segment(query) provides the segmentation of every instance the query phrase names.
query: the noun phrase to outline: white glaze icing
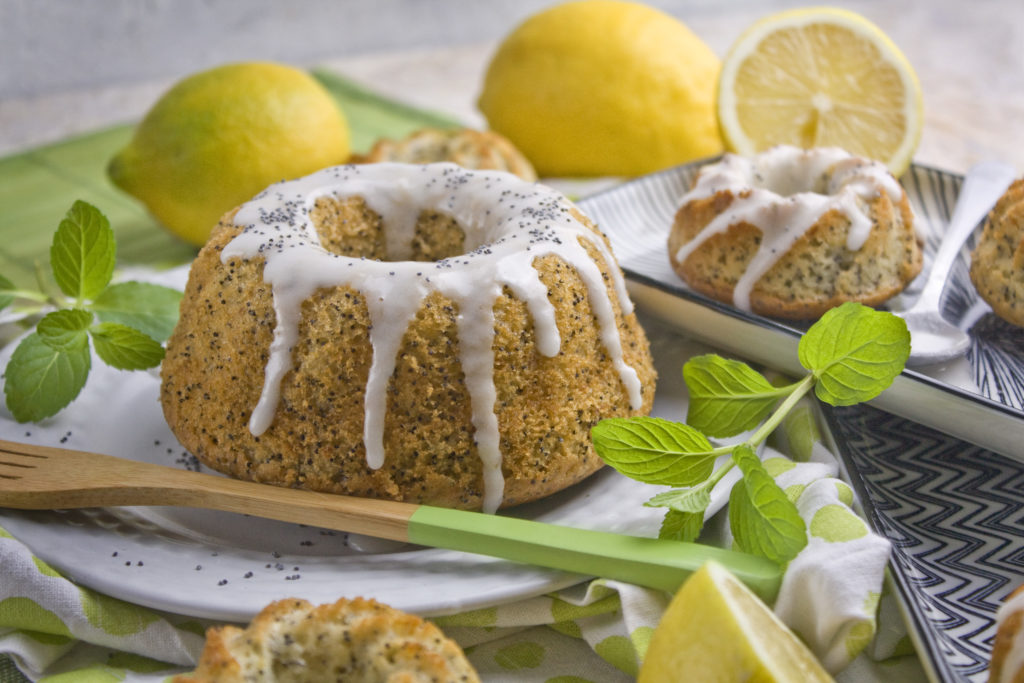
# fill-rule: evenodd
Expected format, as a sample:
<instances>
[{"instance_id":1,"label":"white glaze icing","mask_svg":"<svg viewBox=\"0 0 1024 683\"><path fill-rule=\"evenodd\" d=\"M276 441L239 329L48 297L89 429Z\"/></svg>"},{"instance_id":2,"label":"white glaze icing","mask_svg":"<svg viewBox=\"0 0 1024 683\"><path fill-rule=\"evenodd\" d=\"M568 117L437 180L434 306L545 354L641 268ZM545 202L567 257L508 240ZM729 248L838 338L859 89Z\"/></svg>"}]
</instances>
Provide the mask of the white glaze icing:
<instances>
[{"instance_id":1,"label":"white glaze icing","mask_svg":"<svg viewBox=\"0 0 1024 683\"><path fill-rule=\"evenodd\" d=\"M291 352L297 340L301 303L319 289L349 286L364 294L371 322L370 337L373 353L365 394L364 441L368 466L375 469L384 465L383 431L387 384L393 372L401 339L425 296L437 291L455 302L461 363L470 397L475 441L484 469L484 511L497 510L504 490L493 377L493 306L505 285L526 304L534 322L538 351L545 356L557 355L561 342L553 308L532 261L552 253L574 267L586 285L603 344L622 381L634 410L643 404L637 372L625 363L612 303L601 272L579 240L594 246L604 259L623 313L633 310L621 274L603 240L570 214L571 203L556 191L498 171L468 171L450 163L423 165L383 163L329 168L300 179L275 184L240 208L234 221L245 229L224 247L220 260L265 258L264 279L272 287L276 324L261 395L248 426L257 437L270 427L279 402L281 381L292 365ZM383 218L387 261L342 257L323 248L309 214L317 199L328 195L340 199L359 196ZM409 260L418 214L426 209L452 216L465 232L466 253L430 263Z\"/></svg>"},{"instance_id":2,"label":"white glaze icing","mask_svg":"<svg viewBox=\"0 0 1024 683\"><path fill-rule=\"evenodd\" d=\"M675 255L676 262L682 263L707 239L726 230L732 224L747 223L761 230L762 238L758 250L734 288L733 303L742 310L750 311L750 293L757 282L823 214L835 208L850 221L846 248L855 251L861 248L869 236L872 222L866 211L866 204L884 192L896 203L902 196L901 186L882 164L853 156L839 148L819 148L807 150L781 144L751 158L727 153L719 162L702 167L694 187L680 200L680 206L730 190L734 197L727 210L717 216L691 240L679 248Z\"/></svg>"},{"instance_id":3,"label":"white glaze icing","mask_svg":"<svg viewBox=\"0 0 1024 683\"><path fill-rule=\"evenodd\" d=\"M1013 635L1011 647L1003 661L999 683L1009 683L1013 681L1018 673L1024 666L1024 629L1020 629ZM1010 615L1024 610L1024 591L1007 599L998 609L996 615L996 624L997 630Z\"/></svg>"}]
</instances>

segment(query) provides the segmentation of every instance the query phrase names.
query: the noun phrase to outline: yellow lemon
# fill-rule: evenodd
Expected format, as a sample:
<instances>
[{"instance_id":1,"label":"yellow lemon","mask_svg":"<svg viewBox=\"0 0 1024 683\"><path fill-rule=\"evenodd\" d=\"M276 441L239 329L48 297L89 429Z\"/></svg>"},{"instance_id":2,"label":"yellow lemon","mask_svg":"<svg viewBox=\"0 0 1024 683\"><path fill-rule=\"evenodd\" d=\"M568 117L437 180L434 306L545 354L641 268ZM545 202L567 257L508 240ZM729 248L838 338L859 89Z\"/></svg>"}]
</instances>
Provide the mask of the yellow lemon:
<instances>
[{"instance_id":1,"label":"yellow lemon","mask_svg":"<svg viewBox=\"0 0 1024 683\"><path fill-rule=\"evenodd\" d=\"M671 16L642 4L612 0L584 0L559 5L531 16L504 39L489 63L478 105L492 129L506 136L527 156L542 176L638 175L722 151L715 113L715 86L721 60L689 28Z\"/></svg>"},{"instance_id":2,"label":"yellow lemon","mask_svg":"<svg viewBox=\"0 0 1024 683\"><path fill-rule=\"evenodd\" d=\"M136 129L130 143L111 160L107 171L114 184L141 200L168 230L193 244L202 245L223 213L246 201L273 182L304 175L330 165L342 163L349 157L350 136L347 121L331 95L313 78L302 70L275 63L255 62L224 65L191 75L170 88L153 106Z\"/></svg>"},{"instance_id":3,"label":"yellow lemon","mask_svg":"<svg viewBox=\"0 0 1024 683\"><path fill-rule=\"evenodd\" d=\"M726 144L733 151L749 155L780 143L804 147L837 146L857 155L882 161L897 177L907 169L919 142L923 124L923 98L916 74L900 50L878 27L856 13L836 8L822 7L779 12L758 21L739 37L724 58L718 92L718 114Z\"/></svg>"},{"instance_id":4,"label":"yellow lemon","mask_svg":"<svg viewBox=\"0 0 1024 683\"><path fill-rule=\"evenodd\" d=\"M665 683L675 681L699 681L711 683L731 683L739 680L754 683L819 683L833 680L803 643L781 622L763 602L721 565L710 561L688 578L672 600L651 638L638 678L638 683Z\"/></svg>"}]
</instances>

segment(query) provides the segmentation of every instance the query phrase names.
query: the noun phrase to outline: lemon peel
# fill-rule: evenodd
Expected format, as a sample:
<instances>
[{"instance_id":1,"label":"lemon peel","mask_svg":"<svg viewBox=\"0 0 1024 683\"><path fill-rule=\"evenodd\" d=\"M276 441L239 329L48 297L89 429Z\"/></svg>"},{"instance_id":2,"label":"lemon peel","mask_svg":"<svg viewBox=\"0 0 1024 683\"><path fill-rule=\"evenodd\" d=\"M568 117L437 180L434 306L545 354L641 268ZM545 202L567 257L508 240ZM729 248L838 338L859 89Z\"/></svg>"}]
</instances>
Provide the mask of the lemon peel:
<instances>
[{"instance_id":1,"label":"lemon peel","mask_svg":"<svg viewBox=\"0 0 1024 683\"><path fill-rule=\"evenodd\" d=\"M329 93L311 76L302 70L272 62L247 62L222 65L187 76L162 95L137 126L129 143L112 158L106 170L113 184L139 199L170 232L195 245L202 246L223 213L246 201L273 182L300 176L347 160L350 150L350 133L345 116Z\"/></svg>"},{"instance_id":2,"label":"lemon peel","mask_svg":"<svg viewBox=\"0 0 1024 683\"><path fill-rule=\"evenodd\" d=\"M488 65L478 104L490 127L510 139L532 162L541 176L628 176L646 173L723 151L715 110L715 92L720 60L700 38L676 18L643 4L613 0L583 0L555 6L531 16L504 39Z\"/></svg>"}]
</instances>

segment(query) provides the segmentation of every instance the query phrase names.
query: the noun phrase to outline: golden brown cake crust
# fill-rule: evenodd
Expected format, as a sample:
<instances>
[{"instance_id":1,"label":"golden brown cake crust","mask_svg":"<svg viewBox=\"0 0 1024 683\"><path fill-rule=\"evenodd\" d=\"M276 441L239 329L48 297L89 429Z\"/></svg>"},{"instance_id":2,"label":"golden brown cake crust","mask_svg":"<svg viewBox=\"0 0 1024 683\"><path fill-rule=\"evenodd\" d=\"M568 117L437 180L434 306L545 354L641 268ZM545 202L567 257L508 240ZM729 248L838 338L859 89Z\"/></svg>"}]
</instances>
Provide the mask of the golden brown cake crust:
<instances>
[{"instance_id":1,"label":"golden brown cake crust","mask_svg":"<svg viewBox=\"0 0 1024 683\"><path fill-rule=\"evenodd\" d=\"M450 161L469 169L508 171L530 182L537 180L537 175L531 163L508 139L498 133L467 128L451 130L426 128L417 131L400 140L382 139L377 141L367 154L352 156L351 163L402 162L419 164L446 161Z\"/></svg>"},{"instance_id":2,"label":"golden brown cake crust","mask_svg":"<svg viewBox=\"0 0 1024 683\"><path fill-rule=\"evenodd\" d=\"M901 190L899 200L895 202L882 190L868 200L858 199L860 210L869 217L872 225L867 241L857 251L846 248L852 224L846 214L834 208L825 212L792 245L753 286L749 298L750 311L758 314L790 319L812 319L848 300L873 306L881 304L904 289L922 269L922 252L913 225L913 215L906 194ZM721 189L710 195L686 201L677 211L669 236L668 251L673 270L693 289L721 302L733 303L736 287L757 252L762 240L760 227L741 220L705 240L681 262L676 257L680 249L698 236L714 219L728 211L733 204L750 196L752 189Z\"/></svg>"},{"instance_id":3,"label":"golden brown cake crust","mask_svg":"<svg viewBox=\"0 0 1024 683\"><path fill-rule=\"evenodd\" d=\"M1017 179L1008 189L990 212L981 235L971 257L970 277L979 294L1001 318L1017 326L1024 326L1024 179Z\"/></svg>"},{"instance_id":4,"label":"golden brown cake crust","mask_svg":"<svg viewBox=\"0 0 1024 683\"><path fill-rule=\"evenodd\" d=\"M477 683L480 679L460 648L433 624L372 600L357 598L319 606L300 599L287 599L274 602L263 609L244 630L230 625L207 630L206 643L195 673L175 677L175 683L243 683L247 681L275 681L279 683L316 683L329 680L342 680L352 683Z\"/></svg>"},{"instance_id":5,"label":"golden brown cake crust","mask_svg":"<svg viewBox=\"0 0 1024 683\"><path fill-rule=\"evenodd\" d=\"M272 295L262 276L263 259L220 261L223 248L240 230L230 213L225 216L193 264L182 302L179 323L168 342L162 369L161 400L166 420L183 446L207 465L237 478L321 491L471 509L481 508L483 491L482 463L475 446L469 397L459 360L455 305L438 293L429 295L404 336L387 394L384 465L375 471L368 466L363 440L365 386L372 358L367 308L361 293L346 286L320 290L303 304L298 342L292 351L292 368L284 377L279 405L270 428L256 438L247 423L260 396L275 322ZM649 413L653 400L655 375L646 337L633 314L624 316L605 272L622 342L624 362L638 371L644 406L633 411L619 374L604 350L585 284L572 266L550 254L534 260L554 309L563 344L555 357L542 356L536 349L533 324L526 306L506 289L495 304L494 375L504 483L504 507L547 496L585 478L603 466L590 441L590 428L602 418ZM381 220L358 196L345 201L321 198L312 214L326 248L351 255L382 257ZM421 213L415 260L434 260L460 247L461 231L448 216ZM605 260L591 251L603 272Z\"/></svg>"},{"instance_id":6,"label":"golden brown cake crust","mask_svg":"<svg viewBox=\"0 0 1024 683\"><path fill-rule=\"evenodd\" d=\"M1007 660L1015 642L1024 626L1024 611L1018 610L1005 615L999 622L991 655L988 679L990 683L1000 683L1005 680L1014 683L1024 683L1024 668L1017 669L1009 678L1004 678L1005 674L1003 670L1007 664ZM1007 597L1007 601L1024 594L1024 586L1020 586Z\"/></svg>"}]
</instances>

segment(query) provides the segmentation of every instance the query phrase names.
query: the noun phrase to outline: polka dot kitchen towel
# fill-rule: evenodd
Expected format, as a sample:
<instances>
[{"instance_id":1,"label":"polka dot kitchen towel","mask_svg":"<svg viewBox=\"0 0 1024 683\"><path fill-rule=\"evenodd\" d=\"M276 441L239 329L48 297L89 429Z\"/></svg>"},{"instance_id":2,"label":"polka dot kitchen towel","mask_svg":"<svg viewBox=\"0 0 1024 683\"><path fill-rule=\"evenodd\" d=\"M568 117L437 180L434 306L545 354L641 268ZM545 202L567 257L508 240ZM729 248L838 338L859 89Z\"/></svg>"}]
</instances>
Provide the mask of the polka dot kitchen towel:
<instances>
[{"instance_id":1,"label":"polka dot kitchen towel","mask_svg":"<svg viewBox=\"0 0 1024 683\"><path fill-rule=\"evenodd\" d=\"M838 478L835 457L793 421L784 432L797 437L782 445L794 458L767 447L762 455L766 467L797 505L808 526L809 544L789 565L774 609L810 646L839 680L924 680L915 656L898 658L901 625L894 615L883 630L888 640L880 643L878 614L894 614L879 608L889 548L853 511L853 491ZM193 666L203 646L203 633L210 622L149 610L75 585L39 559L10 534L0 531L0 651L6 659L0 667L0 682L29 680L49 682L162 681ZM492 608L436 618L436 623L463 647L484 681L570 683L629 681L636 676L651 635L670 597L662 592L598 578L563 591ZM728 545L728 523L723 520L728 481L716 493L706 540Z\"/></svg>"}]
</instances>

